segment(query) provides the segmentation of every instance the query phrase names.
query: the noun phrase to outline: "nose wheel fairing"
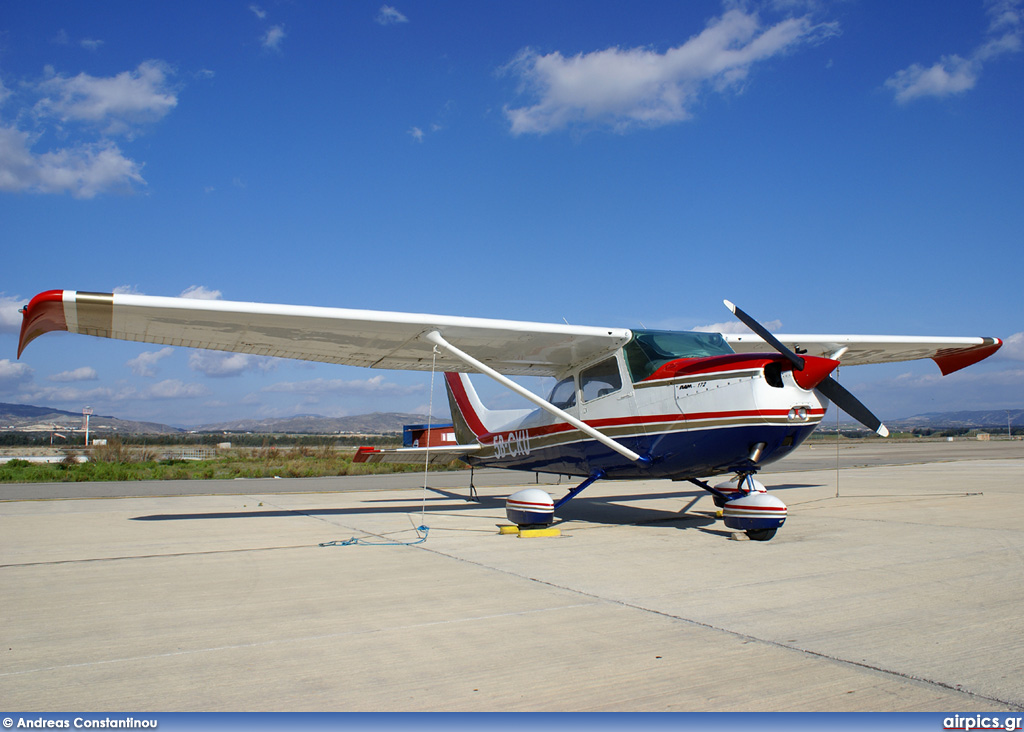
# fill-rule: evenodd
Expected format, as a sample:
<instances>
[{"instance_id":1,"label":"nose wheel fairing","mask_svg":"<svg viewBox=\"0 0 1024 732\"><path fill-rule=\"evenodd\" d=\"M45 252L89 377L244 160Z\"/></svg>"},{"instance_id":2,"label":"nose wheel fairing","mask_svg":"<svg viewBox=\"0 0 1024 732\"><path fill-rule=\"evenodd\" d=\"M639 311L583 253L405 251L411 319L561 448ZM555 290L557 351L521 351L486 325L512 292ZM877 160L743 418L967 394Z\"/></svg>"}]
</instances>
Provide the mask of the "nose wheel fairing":
<instances>
[{"instance_id":1,"label":"nose wheel fairing","mask_svg":"<svg viewBox=\"0 0 1024 732\"><path fill-rule=\"evenodd\" d=\"M749 472L742 474L731 480L713 487L701 479L692 479L688 481L713 494L715 505L722 509L722 517L726 527L743 531L751 540L764 541L771 539L786 520L788 509L782 501L767 492L766 487Z\"/></svg>"},{"instance_id":2,"label":"nose wheel fairing","mask_svg":"<svg viewBox=\"0 0 1024 732\"><path fill-rule=\"evenodd\" d=\"M726 502L723 509L723 520L727 527L743 531L753 538L765 532L769 531L773 533L784 524L787 514L787 507L781 500L767 493L752 492Z\"/></svg>"}]
</instances>

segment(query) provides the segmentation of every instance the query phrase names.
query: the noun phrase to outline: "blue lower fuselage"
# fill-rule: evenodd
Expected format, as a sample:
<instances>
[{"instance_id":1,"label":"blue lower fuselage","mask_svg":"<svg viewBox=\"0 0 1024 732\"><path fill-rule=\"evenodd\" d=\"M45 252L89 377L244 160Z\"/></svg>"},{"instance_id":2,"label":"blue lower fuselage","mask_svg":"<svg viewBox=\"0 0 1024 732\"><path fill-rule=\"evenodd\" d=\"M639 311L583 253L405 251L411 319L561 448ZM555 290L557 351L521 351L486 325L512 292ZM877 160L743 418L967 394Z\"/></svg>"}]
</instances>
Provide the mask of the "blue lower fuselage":
<instances>
[{"instance_id":1,"label":"blue lower fuselage","mask_svg":"<svg viewBox=\"0 0 1024 732\"><path fill-rule=\"evenodd\" d=\"M636 479L683 479L754 470L784 457L802 443L815 430L816 424L802 424L798 426L762 424L710 429L698 429L618 438L621 443L643 456L651 456L651 463L639 463L630 461L595 440L585 438L546 447L533 447L528 438L519 437L516 446L503 456L471 456L466 460L470 465L586 477L602 471L607 478ZM756 465L750 460L751 450L759 443L766 444Z\"/></svg>"}]
</instances>

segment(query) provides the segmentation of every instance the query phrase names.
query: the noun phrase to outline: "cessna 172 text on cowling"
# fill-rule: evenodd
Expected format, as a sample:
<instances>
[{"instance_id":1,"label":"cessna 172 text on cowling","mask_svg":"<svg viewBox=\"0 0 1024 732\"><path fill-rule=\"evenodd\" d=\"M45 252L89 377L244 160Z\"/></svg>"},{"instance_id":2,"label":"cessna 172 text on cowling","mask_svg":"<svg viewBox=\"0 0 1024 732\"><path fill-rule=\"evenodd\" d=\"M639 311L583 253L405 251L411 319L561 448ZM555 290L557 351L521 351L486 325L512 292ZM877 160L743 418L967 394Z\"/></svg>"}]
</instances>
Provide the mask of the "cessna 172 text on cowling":
<instances>
[{"instance_id":1,"label":"cessna 172 text on cowling","mask_svg":"<svg viewBox=\"0 0 1024 732\"><path fill-rule=\"evenodd\" d=\"M474 465L577 476L584 480L556 502L540 488L525 489L507 498L508 519L520 525L550 524L555 510L598 479L659 479L688 480L713 494L728 527L744 531L754 540L770 539L785 520L787 507L752 477L762 466L782 458L801 444L822 420L829 400L882 436L889 434L879 419L829 375L839 366L932 358L946 375L990 356L1002 345L998 338L952 338L826 335L773 335L740 309L725 303L755 335L741 335L590 327L433 315L56 290L39 293L24 309L18 356L34 338L53 330L134 341L387 369L444 370L458 445L392 450L362 449L356 458L365 461L412 461L460 459ZM468 375L482 372L536 405L535 409L489 410L481 402ZM508 378L516 375L553 376L557 383L545 399ZM705 478L734 473L734 480L712 487Z\"/></svg>"}]
</instances>

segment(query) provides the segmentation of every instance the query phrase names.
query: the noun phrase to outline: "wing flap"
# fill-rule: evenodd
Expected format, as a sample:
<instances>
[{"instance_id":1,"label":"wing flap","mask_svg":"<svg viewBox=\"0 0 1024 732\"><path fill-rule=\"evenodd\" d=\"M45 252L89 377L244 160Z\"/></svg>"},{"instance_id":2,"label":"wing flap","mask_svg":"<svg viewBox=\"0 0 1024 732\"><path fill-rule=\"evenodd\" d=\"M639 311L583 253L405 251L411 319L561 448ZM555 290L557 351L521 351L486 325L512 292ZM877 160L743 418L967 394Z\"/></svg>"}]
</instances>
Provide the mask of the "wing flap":
<instances>
[{"instance_id":1,"label":"wing flap","mask_svg":"<svg viewBox=\"0 0 1024 732\"><path fill-rule=\"evenodd\" d=\"M875 364L927 359L934 359L944 376L983 360L997 351L1003 343L999 338L985 337L938 337L782 334L775 337L794 352L829 358L846 349L839 358L843 365ZM722 334L734 350L741 353L771 351L771 346L754 334Z\"/></svg>"}]
</instances>

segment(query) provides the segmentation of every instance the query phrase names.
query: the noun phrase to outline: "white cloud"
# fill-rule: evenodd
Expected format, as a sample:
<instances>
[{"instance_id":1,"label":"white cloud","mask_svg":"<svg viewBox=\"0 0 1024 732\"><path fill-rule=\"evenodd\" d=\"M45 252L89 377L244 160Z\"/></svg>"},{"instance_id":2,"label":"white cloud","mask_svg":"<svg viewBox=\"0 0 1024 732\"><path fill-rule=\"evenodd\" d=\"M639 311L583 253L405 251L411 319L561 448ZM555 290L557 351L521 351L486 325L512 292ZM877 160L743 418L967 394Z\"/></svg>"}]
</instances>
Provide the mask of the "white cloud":
<instances>
[{"instance_id":1,"label":"white cloud","mask_svg":"<svg viewBox=\"0 0 1024 732\"><path fill-rule=\"evenodd\" d=\"M20 333L22 318L20 310L29 301L23 298L7 296L0 294L0 333L16 334Z\"/></svg>"},{"instance_id":2,"label":"white cloud","mask_svg":"<svg viewBox=\"0 0 1024 732\"><path fill-rule=\"evenodd\" d=\"M175 350L171 347L166 347L157 351L144 352L124 363L138 376L149 377L155 377L157 373L156 365L159 361L172 355Z\"/></svg>"},{"instance_id":3,"label":"white cloud","mask_svg":"<svg viewBox=\"0 0 1024 732\"><path fill-rule=\"evenodd\" d=\"M258 19L263 20L267 18L267 13L260 7L252 3L248 8Z\"/></svg>"},{"instance_id":4,"label":"white cloud","mask_svg":"<svg viewBox=\"0 0 1024 732\"><path fill-rule=\"evenodd\" d=\"M141 402L201 398L209 395L210 391L202 384L187 384L175 379L160 381L142 390L123 381L114 386L99 386L89 389L82 389L71 386L42 386L22 389L16 397L24 403L45 404L60 406L92 404L98 412L110 409L115 405L130 402L135 409Z\"/></svg>"},{"instance_id":5,"label":"white cloud","mask_svg":"<svg viewBox=\"0 0 1024 732\"><path fill-rule=\"evenodd\" d=\"M139 124L155 122L162 118L177 105L177 98L167 79L173 73L165 62L150 60L141 63L134 71L125 71L111 77L96 77L83 73L73 77L55 75L39 84L37 88L44 96L33 108L37 116L57 118L64 122L77 121L95 124L102 128L107 135L131 134Z\"/></svg>"},{"instance_id":6,"label":"white cloud","mask_svg":"<svg viewBox=\"0 0 1024 732\"><path fill-rule=\"evenodd\" d=\"M80 368L55 374L47 377L49 381L66 383L71 382L99 380L96 370L91 367L80 367Z\"/></svg>"},{"instance_id":7,"label":"white cloud","mask_svg":"<svg viewBox=\"0 0 1024 732\"><path fill-rule=\"evenodd\" d=\"M413 126L407 133L417 142L422 142L424 138L425 134L421 128Z\"/></svg>"},{"instance_id":8,"label":"white cloud","mask_svg":"<svg viewBox=\"0 0 1024 732\"><path fill-rule=\"evenodd\" d=\"M736 320L697 326L691 329L698 332L707 332L729 334L747 334L753 332L739 320ZM775 320L761 323L769 332L778 332L782 326L781 320Z\"/></svg>"},{"instance_id":9,"label":"white cloud","mask_svg":"<svg viewBox=\"0 0 1024 732\"><path fill-rule=\"evenodd\" d=\"M265 387L260 391L267 392L313 394L337 393L348 394L379 394L400 395L416 393L422 391L425 387L421 385L411 385L407 386L386 382L383 375L378 375L364 380L316 379L299 382L283 382Z\"/></svg>"},{"instance_id":10,"label":"white cloud","mask_svg":"<svg viewBox=\"0 0 1024 732\"><path fill-rule=\"evenodd\" d=\"M0 127L0 191L15 192L56 193L68 192L77 198L89 199L100 193L112 190L129 189L132 184L146 185L141 173L142 165L126 158L114 143L81 143L76 146L39 154L30 151L30 135L11 127Z\"/></svg>"},{"instance_id":11,"label":"white cloud","mask_svg":"<svg viewBox=\"0 0 1024 732\"><path fill-rule=\"evenodd\" d=\"M207 351L192 351L189 357L189 368L207 376L216 377L228 377L237 376L250 371L270 371L276 369L277 361L269 357L248 354Z\"/></svg>"},{"instance_id":12,"label":"white cloud","mask_svg":"<svg viewBox=\"0 0 1024 732\"><path fill-rule=\"evenodd\" d=\"M903 103L925 96L943 97L969 90L975 86L981 67L980 63L953 55L944 57L941 61L927 68L916 63L898 72L885 82L885 86L893 91L897 102Z\"/></svg>"},{"instance_id":13,"label":"white cloud","mask_svg":"<svg viewBox=\"0 0 1024 732\"><path fill-rule=\"evenodd\" d=\"M27 403L48 404L83 404L119 401L139 396L133 387L120 390L116 390L110 387L98 387L91 389L82 389L66 386L42 386L28 389L19 394L19 398Z\"/></svg>"},{"instance_id":14,"label":"white cloud","mask_svg":"<svg viewBox=\"0 0 1024 732\"><path fill-rule=\"evenodd\" d=\"M283 25L274 25L268 29L262 38L262 44L264 49L276 51L280 50L280 46L286 35Z\"/></svg>"},{"instance_id":15,"label":"white cloud","mask_svg":"<svg viewBox=\"0 0 1024 732\"><path fill-rule=\"evenodd\" d=\"M112 293L115 294L131 294L135 295L144 294L134 285L120 285L113 288Z\"/></svg>"},{"instance_id":16,"label":"white cloud","mask_svg":"<svg viewBox=\"0 0 1024 732\"><path fill-rule=\"evenodd\" d=\"M132 138L146 125L160 120L177 105L177 96L169 81L172 71L164 62L152 60L141 63L136 69L107 77L97 77L83 73L73 76L59 74L48 67L45 80L33 83L26 82L19 85L19 104L12 117L24 122L30 119L36 127L31 134L16 125L0 126L0 192L69 193L75 197L87 199L108 191L129 191L136 185L146 185L141 173L143 165L128 158L111 138L117 136ZM42 151L32 149L52 129L57 139L68 141L63 147ZM0 103L9 103L14 94L0 83ZM99 138L89 140L98 131Z\"/></svg>"},{"instance_id":17,"label":"white cloud","mask_svg":"<svg viewBox=\"0 0 1024 732\"><path fill-rule=\"evenodd\" d=\"M1013 360L1020 360L1024 361L1024 332L1018 332L1004 339L1004 344L996 354L998 358Z\"/></svg>"},{"instance_id":18,"label":"white cloud","mask_svg":"<svg viewBox=\"0 0 1024 732\"><path fill-rule=\"evenodd\" d=\"M383 25L389 25L399 23L404 23L409 22L407 17L393 6L382 5L375 19L378 24Z\"/></svg>"},{"instance_id":19,"label":"white cloud","mask_svg":"<svg viewBox=\"0 0 1024 732\"><path fill-rule=\"evenodd\" d=\"M885 82L885 86L892 91L897 102L903 104L924 97L943 98L972 89L976 84L986 62L1005 54L1021 51L1024 46L1024 12L1020 7L1020 0L997 0L988 3L989 26L986 39L966 57L953 54L942 57L940 61L928 67L915 63L897 72Z\"/></svg>"},{"instance_id":20,"label":"white cloud","mask_svg":"<svg viewBox=\"0 0 1024 732\"><path fill-rule=\"evenodd\" d=\"M889 418L905 417L927 412L1021 408L1024 404L1024 369L1011 369L993 372L982 369L967 369L947 376L935 372L923 373L904 372L894 377L865 382L855 386L846 384L864 403L886 413Z\"/></svg>"},{"instance_id":21,"label":"white cloud","mask_svg":"<svg viewBox=\"0 0 1024 732\"><path fill-rule=\"evenodd\" d=\"M8 359L2 359L0 362L0 382L21 382L32 378L33 370L29 366L23 363L13 362Z\"/></svg>"},{"instance_id":22,"label":"white cloud","mask_svg":"<svg viewBox=\"0 0 1024 732\"><path fill-rule=\"evenodd\" d=\"M86 50L95 52L104 44L104 40L92 39L83 39L77 42L80 47ZM65 46L71 45L71 38L65 29L60 29L50 41L56 45Z\"/></svg>"},{"instance_id":23,"label":"white cloud","mask_svg":"<svg viewBox=\"0 0 1024 732\"><path fill-rule=\"evenodd\" d=\"M183 298L187 298L205 300L218 300L222 298L222 293L218 290L212 290L200 285L194 285L181 292L179 296Z\"/></svg>"},{"instance_id":24,"label":"white cloud","mask_svg":"<svg viewBox=\"0 0 1024 732\"><path fill-rule=\"evenodd\" d=\"M756 14L734 9L711 21L702 33L663 53L646 48L622 49L618 47L567 57L558 52L541 55L531 49L525 49L504 68L521 79L521 90L537 97L535 105L504 109L513 134L544 134L571 126L607 127L621 133L638 127L654 127L688 119L701 96L708 89L718 92L741 88L755 63L787 52L800 45L820 41L839 32L836 24L815 24L809 17L789 18L765 29Z\"/></svg>"},{"instance_id":25,"label":"white cloud","mask_svg":"<svg viewBox=\"0 0 1024 732\"><path fill-rule=\"evenodd\" d=\"M168 379L153 385L143 392L143 398L158 399L196 398L210 395L210 390L200 384L187 384L175 379Z\"/></svg>"}]
</instances>

